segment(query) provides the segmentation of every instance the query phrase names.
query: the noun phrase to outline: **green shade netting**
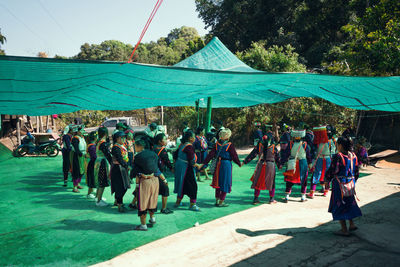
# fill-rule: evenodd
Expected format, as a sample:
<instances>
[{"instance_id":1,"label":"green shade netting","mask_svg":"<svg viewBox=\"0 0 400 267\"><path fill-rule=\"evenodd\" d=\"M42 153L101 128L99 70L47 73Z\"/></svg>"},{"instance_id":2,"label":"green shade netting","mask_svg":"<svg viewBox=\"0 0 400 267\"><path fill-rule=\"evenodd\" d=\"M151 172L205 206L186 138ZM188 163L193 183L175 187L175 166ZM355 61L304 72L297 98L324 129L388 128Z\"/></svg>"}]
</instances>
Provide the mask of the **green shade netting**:
<instances>
[{"instance_id":1,"label":"green shade netting","mask_svg":"<svg viewBox=\"0 0 400 267\"><path fill-rule=\"evenodd\" d=\"M366 110L400 111L400 77L355 77L297 73L269 73L253 70L241 62L216 39L190 58L173 67L139 64L125 64L118 62L67 60L4 56L0 56L0 114L11 114L44 115L71 112L78 110L130 110L158 106L192 106L196 99L200 99L200 105L204 106L206 97L213 96L213 107L240 107L279 102L296 97L319 97L339 105L355 109ZM220 54L222 63L213 58L213 54Z\"/></svg>"},{"instance_id":2,"label":"green shade netting","mask_svg":"<svg viewBox=\"0 0 400 267\"><path fill-rule=\"evenodd\" d=\"M247 65L240 60L215 36L205 47L193 55L178 63L173 66L178 67L191 68L195 69L212 70L228 71L249 72L260 72L252 68Z\"/></svg>"}]
</instances>

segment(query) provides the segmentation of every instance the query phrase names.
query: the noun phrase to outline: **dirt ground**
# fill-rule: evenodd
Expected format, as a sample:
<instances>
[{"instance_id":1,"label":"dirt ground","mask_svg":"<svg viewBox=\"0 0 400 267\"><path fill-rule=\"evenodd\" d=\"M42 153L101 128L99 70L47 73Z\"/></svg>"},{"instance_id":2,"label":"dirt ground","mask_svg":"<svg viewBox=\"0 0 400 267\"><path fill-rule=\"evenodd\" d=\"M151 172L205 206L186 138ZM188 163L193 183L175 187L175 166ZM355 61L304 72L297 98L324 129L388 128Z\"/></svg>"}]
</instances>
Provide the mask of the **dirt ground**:
<instances>
[{"instance_id":1,"label":"dirt ground","mask_svg":"<svg viewBox=\"0 0 400 267\"><path fill-rule=\"evenodd\" d=\"M363 216L354 221L360 228L349 237L334 236L333 232L339 229L339 224L332 221L331 214L327 212L329 199L321 196L315 198L304 203L299 202L299 198L292 198L290 202L286 204L280 202L275 205L265 204L212 221L175 234L137 248L96 266L215 266L368 266L399 266L400 262L400 163L400 156L379 161L376 168L369 166L362 171L372 174L359 179L356 187ZM229 202L229 194L226 201Z\"/></svg>"}]
</instances>

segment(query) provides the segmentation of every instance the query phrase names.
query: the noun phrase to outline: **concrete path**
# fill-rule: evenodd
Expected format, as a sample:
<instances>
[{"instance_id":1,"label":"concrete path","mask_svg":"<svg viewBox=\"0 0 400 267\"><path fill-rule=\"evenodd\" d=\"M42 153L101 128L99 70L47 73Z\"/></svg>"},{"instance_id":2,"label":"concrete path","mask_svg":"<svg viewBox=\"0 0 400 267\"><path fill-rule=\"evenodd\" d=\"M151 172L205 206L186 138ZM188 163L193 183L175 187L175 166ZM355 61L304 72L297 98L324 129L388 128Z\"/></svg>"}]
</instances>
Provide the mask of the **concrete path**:
<instances>
[{"instance_id":1,"label":"concrete path","mask_svg":"<svg viewBox=\"0 0 400 267\"><path fill-rule=\"evenodd\" d=\"M398 164L392 165L378 163L379 168L368 167L363 171L372 174L360 179L357 184L357 192L363 216L355 221L359 228L351 237L341 237L331 234L339 228L339 224L332 221L331 214L327 212L329 198L319 196L304 203L299 202L299 198L293 198L288 204L280 203L274 205L264 204L248 210L227 216L205 224L178 233L156 241L135 249L97 266L224 266L232 265L245 266L400 266L400 169ZM229 194L226 201L229 202Z\"/></svg>"}]
</instances>

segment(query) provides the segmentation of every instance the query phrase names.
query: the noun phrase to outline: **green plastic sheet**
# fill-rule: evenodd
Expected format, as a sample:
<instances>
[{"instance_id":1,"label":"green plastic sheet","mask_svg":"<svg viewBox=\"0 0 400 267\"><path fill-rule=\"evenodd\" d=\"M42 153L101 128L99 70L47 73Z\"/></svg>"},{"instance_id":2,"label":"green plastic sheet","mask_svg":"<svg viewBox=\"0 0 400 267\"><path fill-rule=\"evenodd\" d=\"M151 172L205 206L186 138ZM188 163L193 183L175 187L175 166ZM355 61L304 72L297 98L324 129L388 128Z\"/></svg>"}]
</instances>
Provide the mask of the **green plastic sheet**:
<instances>
[{"instance_id":1,"label":"green plastic sheet","mask_svg":"<svg viewBox=\"0 0 400 267\"><path fill-rule=\"evenodd\" d=\"M246 65L234 56L218 39L214 39L204 48L189 58L174 66L164 66L140 64L127 64L119 62L68 60L5 56L0 56L0 114L31 115L43 115L64 113L80 110L130 110L158 106L194 106L195 100L200 99L200 107L206 106L206 97L213 96L213 107L243 107L266 103L275 103L297 97L319 97L341 106L362 110L400 111L400 77L355 77L300 73L268 73L255 70Z\"/></svg>"}]
</instances>

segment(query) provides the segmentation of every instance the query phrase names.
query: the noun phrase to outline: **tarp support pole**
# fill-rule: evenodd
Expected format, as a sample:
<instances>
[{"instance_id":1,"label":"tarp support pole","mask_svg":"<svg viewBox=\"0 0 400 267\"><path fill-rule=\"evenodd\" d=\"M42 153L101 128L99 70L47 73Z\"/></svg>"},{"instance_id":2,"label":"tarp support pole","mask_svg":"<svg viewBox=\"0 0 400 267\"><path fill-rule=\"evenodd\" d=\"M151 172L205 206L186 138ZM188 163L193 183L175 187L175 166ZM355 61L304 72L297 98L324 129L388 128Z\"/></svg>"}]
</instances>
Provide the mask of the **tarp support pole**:
<instances>
[{"instance_id":1,"label":"tarp support pole","mask_svg":"<svg viewBox=\"0 0 400 267\"><path fill-rule=\"evenodd\" d=\"M165 107L161 106L161 125L164 125L164 108Z\"/></svg>"},{"instance_id":2,"label":"tarp support pole","mask_svg":"<svg viewBox=\"0 0 400 267\"><path fill-rule=\"evenodd\" d=\"M211 123L212 107L212 98L210 97L208 97L207 101L207 105L206 122L205 129L206 131L205 130L206 133L210 132Z\"/></svg>"},{"instance_id":3,"label":"tarp support pole","mask_svg":"<svg viewBox=\"0 0 400 267\"><path fill-rule=\"evenodd\" d=\"M17 125L16 123L17 129L17 139L18 145L21 145L21 119L18 115L17 118Z\"/></svg>"},{"instance_id":4,"label":"tarp support pole","mask_svg":"<svg viewBox=\"0 0 400 267\"><path fill-rule=\"evenodd\" d=\"M196 100L195 103L195 110L197 114L197 127L199 127L200 114L199 111L200 113L199 104L199 100Z\"/></svg>"}]
</instances>

